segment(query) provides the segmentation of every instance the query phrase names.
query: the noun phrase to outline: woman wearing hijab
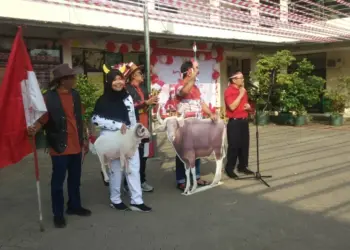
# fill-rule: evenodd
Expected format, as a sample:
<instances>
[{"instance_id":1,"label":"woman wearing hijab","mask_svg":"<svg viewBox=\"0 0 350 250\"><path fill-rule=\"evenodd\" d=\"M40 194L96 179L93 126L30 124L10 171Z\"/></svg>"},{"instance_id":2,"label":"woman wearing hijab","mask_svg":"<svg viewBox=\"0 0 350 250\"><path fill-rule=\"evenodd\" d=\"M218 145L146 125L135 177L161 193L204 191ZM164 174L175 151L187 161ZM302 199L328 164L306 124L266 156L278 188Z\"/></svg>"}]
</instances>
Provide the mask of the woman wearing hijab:
<instances>
[{"instance_id":1,"label":"woman wearing hijab","mask_svg":"<svg viewBox=\"0 0 350 250\"><path fill-rule=\"evenodd\" d=\"M93 114L92 120L93 124L101 129L100 134L110 133L119 129L125 135L126 129L134 127L137 122L132 98L125 89L125 75L128 71L126 65L121 65L116 69L112 69L107 72L103 95L97 100ZM140 165L139 153L137 150L132 157L128 159L131 173L126 175L126 179L130 192L131 199L130 208L125 205L121 199L121 190L122 175L120 159L113 160L111 163L111 167L109 175L109 182L111 207L120 210L128 210L148 212L152 209L145 205L142 198L142 192L139 173Z\"/></svg>"}]
</instances>

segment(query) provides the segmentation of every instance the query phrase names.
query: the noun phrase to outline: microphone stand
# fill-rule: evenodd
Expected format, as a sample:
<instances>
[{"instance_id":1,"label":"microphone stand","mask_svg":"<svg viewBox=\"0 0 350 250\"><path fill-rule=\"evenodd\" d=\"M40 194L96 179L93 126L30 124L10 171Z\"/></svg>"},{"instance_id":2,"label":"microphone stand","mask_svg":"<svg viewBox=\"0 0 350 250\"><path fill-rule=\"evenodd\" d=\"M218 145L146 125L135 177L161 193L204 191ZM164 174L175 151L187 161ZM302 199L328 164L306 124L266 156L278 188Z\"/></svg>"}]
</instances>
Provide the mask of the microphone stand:
<instances>
[{"instance_id":1,"label":"microphone stand","mask_svg":"<svg viewBox=\"0 0 350 250\"><path fill-rule=\"evenodd\" d=\"M269 178L273 177L270 175L261 175L260 171L260 167L259 148L259 126L258 105L256 105L255 117L256 137L256 146L257 166L257 170L254 176L239 177L238 180L245 179L253 179L257 180L261 182L268 187L270 187L270 185L263 179L265 178ZM272 83L270 87L267 99L265 106L262 111L264 113L268 105L272 91L273 86L275 82L275 76L276 72L274 69L272 72ZM258 98L262 96L260 89L259 92L256 96L256 100L258 100Z\"/></svg>"}]
</instances>

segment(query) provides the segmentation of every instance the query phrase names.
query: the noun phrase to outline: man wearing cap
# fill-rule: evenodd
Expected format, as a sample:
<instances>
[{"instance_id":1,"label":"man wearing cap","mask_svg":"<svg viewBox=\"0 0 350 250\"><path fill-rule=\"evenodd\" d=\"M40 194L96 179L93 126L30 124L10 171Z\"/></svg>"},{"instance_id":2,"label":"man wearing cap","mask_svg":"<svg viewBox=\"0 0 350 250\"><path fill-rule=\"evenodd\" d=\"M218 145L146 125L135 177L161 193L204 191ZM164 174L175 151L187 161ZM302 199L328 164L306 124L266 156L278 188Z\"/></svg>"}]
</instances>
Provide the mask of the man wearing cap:
<instances>
[{"instance_id":1,"label":"man wearing cap","mask_svg":"<svg viewBox=\"0 0 350 250\"><path fill-rule=\"evenodd\" d=\"M82 116L83 112L80 96L78 92L72 88L75 84L75 72L66 64L61 64L53 70L54 79L51 83L52 89L47 91L45 95L45 100L48 112L38 120L33 127L28 128L28 132L32 136L43 127L46 131L47 141L49 145L53 168L51 182L51 188L52 210L54 217L54 223L57 228L61 228L66 226L66 222L64 216L64 205L63 184L68 170L68 192L69 200L68 200L66 213L72 215L87 216L91 216L91 211L83 208L81 204L80 191L81 170L82 162L82 149L84 145L84 132Z\"/></svg>"},{"instance_id":2,"label":"man wearing cap","mask_svg":"<svg viewBox=\"0 0 350 250\"><path fill-rule=\"evenodd\" d=\"M250 170L248 169L249 147L249 135L248 112L252 110L248 102L248 97L246 89L244 87L244 78L242 72L235 72L229 79L229 85L224 93L224 97L226 108L226 115L229 119L227 126L227 137L228 141L227 162L225 169L227 175L231 178L236 179L238 176L234 172L236 165L237 157L239 161L237 169L239 173L250 174L255 174Z\"/></svg>"},{"instance_id":3,"label":"man wearing cap","mask_svg":"<svg viewBox=\"0 0 350 250\"><path fill-rule=\"evenodd\" d=\"M195 60L190 60L192 61L187 61L182 64L180 69L183 79L178 82L175 87L175 92L178 102L177 108L177 112L185 115L185 118L192 117L202 118L202 110L214 121L217 119L216 115L212 113L207 105L203 100L199 89L196 85L196 81L199 70L199 63ZM186 180L184 164L177 155L176 157L176 174L177 188L183 191L185 187L185 180ZM201 186L209 184L205 181L200 179L200 159L197 159L195 163L196 169L197 184Z\"/></svg>"}]
</instances>

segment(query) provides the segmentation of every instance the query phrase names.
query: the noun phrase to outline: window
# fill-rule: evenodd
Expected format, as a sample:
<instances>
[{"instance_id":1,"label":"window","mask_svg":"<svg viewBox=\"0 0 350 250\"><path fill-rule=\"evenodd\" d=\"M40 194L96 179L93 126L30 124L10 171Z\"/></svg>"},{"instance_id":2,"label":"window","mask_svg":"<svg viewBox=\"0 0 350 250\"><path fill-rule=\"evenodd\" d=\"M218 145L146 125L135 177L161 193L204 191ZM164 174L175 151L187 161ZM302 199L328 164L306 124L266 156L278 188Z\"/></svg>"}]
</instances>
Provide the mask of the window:
<instances>
[{"instance_id":1,"label":"window","mask_svg":"<svg viewBox=\"0 0 350 250\"><path fill-rule=\"evenodd\" d=\"M31 60L32 66L38 80L39 86L42 88L47 88L51 80L51 73L52 69L62 62L61 48L54 40L24 38ZM3 78L10 53L14 37L0 37L0 85Z\"/></svg>"}]
</instances>

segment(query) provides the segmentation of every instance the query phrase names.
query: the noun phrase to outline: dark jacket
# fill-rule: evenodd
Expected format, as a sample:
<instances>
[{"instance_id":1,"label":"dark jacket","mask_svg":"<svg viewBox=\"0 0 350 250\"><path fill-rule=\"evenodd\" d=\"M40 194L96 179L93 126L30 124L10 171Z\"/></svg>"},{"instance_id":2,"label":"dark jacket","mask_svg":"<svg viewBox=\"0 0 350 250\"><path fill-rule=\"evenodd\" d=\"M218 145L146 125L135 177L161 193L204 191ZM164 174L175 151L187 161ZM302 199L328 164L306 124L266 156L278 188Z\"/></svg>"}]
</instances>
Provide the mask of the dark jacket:
<instances>
[{"instance_id":1,"label":"dark jacket","mask_svg":"<svg viewBox=\"0 0 350 250\"><path fill-rule=\"evenodd\" d=\"M135 111L137 122L139 122L139 114L140 110L145 110L143 109L147 108L145 104L141 101L141 97L140 96L136 90L131 84L127 84L126 87L127 90L131 96L133 100L134 104ZM144 85L146 84L142 84L140 87L144 95L145 100L149 99L148 98L148 93L147 86Z\"/></svg>"},{"instance_id":2,"label":"dark jacket","mask_svg":"<svg viewBox=\"0 0 350 250\"><path fill-rule=\"evenodd\" d=\"M47 141L50 147L58 153L63 153L67 146L67 124L66 115L64 112L59 95L56 90L49 90L45 95L47 109L49 118L47 122L44 127L47 135ZM83 125L81 105L81 101L79 93L73 89L72 92L74 107L74 111L78 132L80 144L82 147L83 143Z\"/></svg>"},{"instance_id":3,"label":"dark jacket","mask_svg":"<svg viewBox=\"0 0 350 250\"><path fill-rule=\"evenodd\" d=\"M139 113L142 109L144 113L147 108L147 106L143 101L142 103L141 98L140 96L136 90L131 84L127 84L126 87L126 88L128 92L131 96L133 100L135 111L136 118L137 122L140 122L139 115L140 117ZM146 84L142 84L140 87L144 95L144 100L147 100L148 98L148 93L147 86L144 85ZM150 141L149 138L144 138L146 139L142 139L141 142L140 147L143 147L143 143L146 143Z\"/></svg>"}]
</instances>

